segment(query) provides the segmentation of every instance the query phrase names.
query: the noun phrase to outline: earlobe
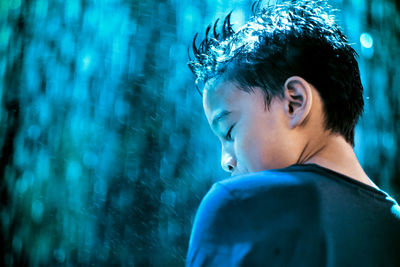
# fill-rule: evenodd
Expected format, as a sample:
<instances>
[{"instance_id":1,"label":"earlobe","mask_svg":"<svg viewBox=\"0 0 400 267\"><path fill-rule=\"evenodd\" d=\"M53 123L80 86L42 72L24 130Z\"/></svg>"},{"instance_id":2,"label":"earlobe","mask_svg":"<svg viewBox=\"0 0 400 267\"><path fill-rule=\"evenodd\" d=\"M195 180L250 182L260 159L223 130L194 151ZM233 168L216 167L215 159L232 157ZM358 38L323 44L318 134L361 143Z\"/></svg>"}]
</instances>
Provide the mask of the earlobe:
<instances>
[{"instance_id":1,"label":"earlobe","mask_svg":"<svg viewBox=\"0 0 400 267\"><path fill-rule=\"evenodd\" d=\"M289 118L289 127L292 128L302 125L306 122L311 109L312 103L312 94L311 85L306 81L302 78L298 76L292 76L286 80L284 87L284 93L285 113Z\"/></svg>"}]
</instances>

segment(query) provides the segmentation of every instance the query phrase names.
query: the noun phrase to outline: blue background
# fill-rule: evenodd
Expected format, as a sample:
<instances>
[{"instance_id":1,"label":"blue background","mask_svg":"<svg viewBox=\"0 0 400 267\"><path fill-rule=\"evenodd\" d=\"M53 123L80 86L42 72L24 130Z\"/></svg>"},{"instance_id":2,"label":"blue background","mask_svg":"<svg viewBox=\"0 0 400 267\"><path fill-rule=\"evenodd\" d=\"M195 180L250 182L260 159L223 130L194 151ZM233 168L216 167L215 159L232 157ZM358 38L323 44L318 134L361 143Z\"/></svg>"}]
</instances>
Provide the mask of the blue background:
<instances>
[{"instance_id":1,"label":"blue background","mask_svg":"<svg viewBox=\"0 0 400 267\"><path fill-rule=\"evenodd\" d=\"M0 0L0 143L1 147L0 214L2 245L0 252L2 262L8 265L85 265L90 263L101 266L115 265L136 266L147 265L170 266L183 265L193 218L198 204L212 183L228 176L220 167L220 144L209 128L202 110L202 101L193 84L194 79L187 66L187 49L196 31L204 36L206 26L233 10L232 19L236 29L249 17L252 1L226 0L191 1L187 0L144 1L78 0ZM393 0L336 0L329 3L340 10L337 19L360 56L359 61L365 93L365 112L356 129L356 153L369 176L385 191L400 199L400 92L399 52L400 42L400 5Z\"/></svg>"}]
</instances>

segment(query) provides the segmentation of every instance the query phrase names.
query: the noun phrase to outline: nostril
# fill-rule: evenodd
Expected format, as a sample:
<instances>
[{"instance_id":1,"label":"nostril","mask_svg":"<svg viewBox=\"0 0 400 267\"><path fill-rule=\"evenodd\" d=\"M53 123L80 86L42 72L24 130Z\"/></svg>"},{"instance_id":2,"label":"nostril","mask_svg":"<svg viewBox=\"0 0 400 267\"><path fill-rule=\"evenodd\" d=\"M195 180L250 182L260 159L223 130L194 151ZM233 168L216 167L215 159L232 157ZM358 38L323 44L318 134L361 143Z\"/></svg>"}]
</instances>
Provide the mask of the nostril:
<instances>
[{"instance_id":1,"label":"nostril","mask_svg":"<svg viewBox=\"0 0 400 267\"><path fill-rule=\"evenodd\" d=\"M224 171L232 173L234 170L236 166L236 160L228 153L224 153L223 151L221 159L221 166Z\"/></svg>"}]
</instances>

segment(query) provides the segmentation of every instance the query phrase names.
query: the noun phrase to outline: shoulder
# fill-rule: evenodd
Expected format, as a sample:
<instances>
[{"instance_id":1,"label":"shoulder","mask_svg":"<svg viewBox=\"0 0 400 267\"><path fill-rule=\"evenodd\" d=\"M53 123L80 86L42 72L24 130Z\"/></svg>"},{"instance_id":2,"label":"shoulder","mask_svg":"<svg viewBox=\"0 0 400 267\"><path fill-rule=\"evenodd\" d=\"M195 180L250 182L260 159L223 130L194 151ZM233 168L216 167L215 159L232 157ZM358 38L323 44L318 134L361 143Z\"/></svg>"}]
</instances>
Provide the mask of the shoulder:
<instances>
[{"instance_id":1,"label":"shoulder","mask_svg":"<svg viewBox=\"0 0 400 267\"><path fill-rule=\"evenodd\" d=\"M253 259L268 252L272 254L268 258L276 258L274 253L279 250L283 253L278 259L285 259L284 253L292 253L298 242L306 240L311 243L315 241L314 234L319 228L319 206L318 193L312 182L298 178L295 174L279 171L265 171L235 177L215 183L203 199L198 209L193 226L189 246L188 261L208 256L214 260L210 255L219 255L225 259L240 258L243 262L247 256ZM263 249L264 253L258 253L258 249ZM206 253L205 249L210 250L210 254Z\"/></svg>"},{"instance_id":2,"label":"shoulder","mask_svg":"<svg viewBox=\"0 0 400 267\"><path fill-rule=\"evenodd\" d=\"M313 207L319 203L319 191L312 174L308 172L289 169L282 169L278 170L273 170L258 172L234 177L219 182L220 187L223 187L236 202L243 205L250 204L258 206L258 204L262 206L264 210L270 208L276 207L277 208L284 207L290 210L299 208L295 206L304 206Z\"/></svg>"},{"instance_id":3,"label":"shoulder","mask_svg":"<svg viewBox=\"0 0 400 267\"><path fill-rule=\"evenodd\" d=\"M221 181L219 183L230 190L234 194L240 193L241 191L266 190L278 188L284 189L297 187L296 188L307 186L311 184L313 180L311 177L315 176L315 174L304 168L300 169L291 166L287 168L281 169L272 170L268 170L235 176Z\"/></svg>"},{"instance_id":4,"label":"shoulder","mask_svg":"<svg viewBox=\"0 0 400 267\"><path fill-rule=\"evenodd\" d=\"M246 226L243 220L251 222L252 226L257 223L264 224L268 221L279 218L279 220L289 219L288 214L292 214L290 219L291 223L297 223L302 220L305 222L313 219L318 215L319 207L319 193L315 185L312 181L299 176L296 172L287 172L280 170L274 170L259 172L238 176L215 183L204 197L198 209L194 224L194 227L208 228L203 230L212 234L216 232L220 234L224 231L220 229L242 228ZM243 217L239 225L235 225L237 219ZM212 236L207 237L212 239Z\"/></svg>"},{"instance_id":5,"label":"shoulder","mask_svg":"<svg viewBox=\"0 0 400 267\"><path fill-rule=\"evenodd\" d=\"M219 183L215 183L203 198L198 208L193 225L191 238L190 243L194 242L198 242L198 239L207 240L215 239L217 231L219 233L219 228L224 224L221 220L225 215L225 213L233 215L233 211L235 208L235 200L227 189Z\"/></svg>"}]
</instances>

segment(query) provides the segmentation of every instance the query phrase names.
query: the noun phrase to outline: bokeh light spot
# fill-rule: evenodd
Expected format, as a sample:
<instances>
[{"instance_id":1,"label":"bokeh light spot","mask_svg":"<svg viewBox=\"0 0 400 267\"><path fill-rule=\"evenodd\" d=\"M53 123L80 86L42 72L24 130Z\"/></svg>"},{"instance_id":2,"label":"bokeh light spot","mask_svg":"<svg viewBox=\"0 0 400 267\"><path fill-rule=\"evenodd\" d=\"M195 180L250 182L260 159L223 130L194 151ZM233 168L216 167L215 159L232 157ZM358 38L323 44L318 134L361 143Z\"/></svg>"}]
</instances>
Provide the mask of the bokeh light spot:
<instances>
[{"instance_id":1,"label":"bokeh light spot","mask_svg":"<svg viewBox=\"0 0 400 267\"><path fill-rule=\"evenodd\" d=\"M362 46L366 48L371 48L373 45L373 39L371 35L367 33L362 33L360 37L360 41Z\"/></svg>"}]
</instances>

